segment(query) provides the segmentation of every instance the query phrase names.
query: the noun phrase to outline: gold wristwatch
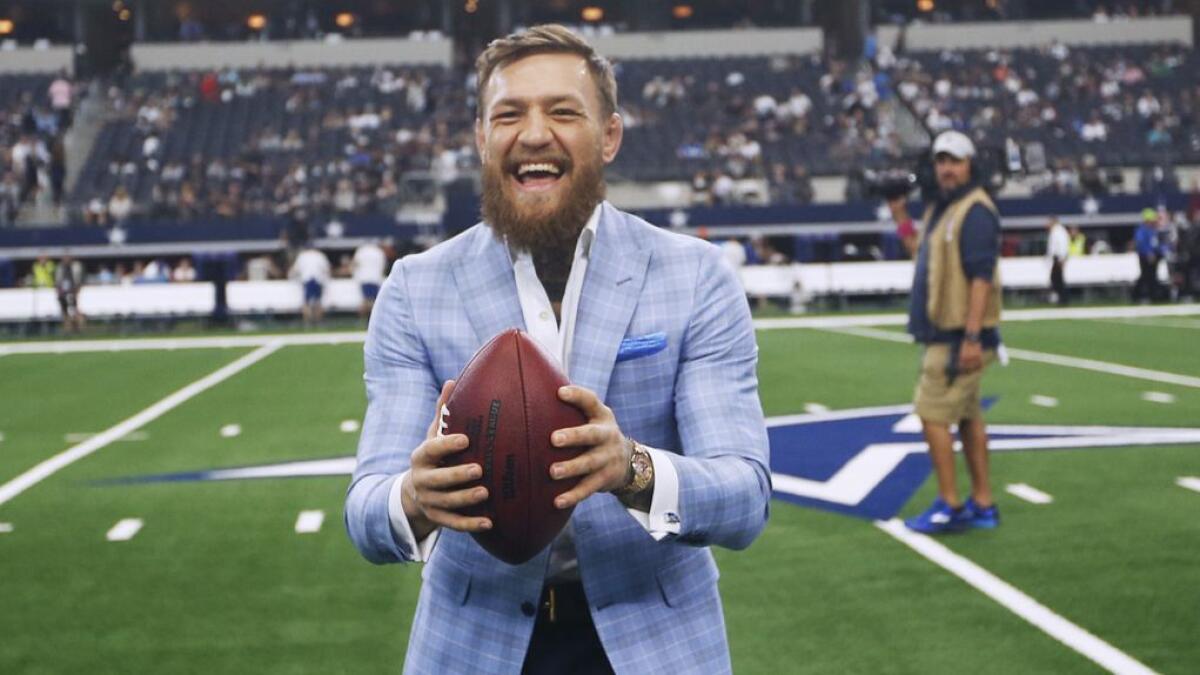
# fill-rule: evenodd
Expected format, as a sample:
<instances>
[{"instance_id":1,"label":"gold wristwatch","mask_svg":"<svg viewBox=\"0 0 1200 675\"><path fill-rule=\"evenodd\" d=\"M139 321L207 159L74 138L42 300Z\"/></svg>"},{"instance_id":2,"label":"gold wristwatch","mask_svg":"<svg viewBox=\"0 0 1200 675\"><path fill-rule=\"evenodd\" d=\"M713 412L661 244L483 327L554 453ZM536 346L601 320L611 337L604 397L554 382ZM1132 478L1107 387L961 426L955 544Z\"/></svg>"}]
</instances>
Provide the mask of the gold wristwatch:
<instances>
[{"instance_id":1,"label":"gold wristwatch","mask_svg":"<svg viewBox=\"0 0 1200 675\"><path fill-rule=\"evenodd\" d=\"M650 485L654 477L654 470L652 460L646 448L633 439L627 438L631 445L630 464L631 478L627 484L613 493L619 496L626 496L640 493Z\"/></svg>"}]
</instances>

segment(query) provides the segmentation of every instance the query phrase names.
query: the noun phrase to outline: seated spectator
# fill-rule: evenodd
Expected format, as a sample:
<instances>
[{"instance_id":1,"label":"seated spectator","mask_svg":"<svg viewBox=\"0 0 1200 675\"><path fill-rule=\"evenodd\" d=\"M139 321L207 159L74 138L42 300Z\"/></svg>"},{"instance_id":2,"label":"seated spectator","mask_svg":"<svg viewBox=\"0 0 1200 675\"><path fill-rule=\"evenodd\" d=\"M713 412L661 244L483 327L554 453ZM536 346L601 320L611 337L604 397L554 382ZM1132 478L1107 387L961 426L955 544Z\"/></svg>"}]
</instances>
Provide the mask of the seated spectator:
<instances>
[{"instance_id":1,"label":"seated spectator","mask_svg":"<svg viewBox=\"0 0 1200 675\"><path fill-rule=\"evenodd\" d=\"M118 186L110 198L107 207L108 214L116 224L122 224L128 221L133 212L133 201L124 186ZM96 224L105 224L102 221Z\"/></svg>"}]
</instances>

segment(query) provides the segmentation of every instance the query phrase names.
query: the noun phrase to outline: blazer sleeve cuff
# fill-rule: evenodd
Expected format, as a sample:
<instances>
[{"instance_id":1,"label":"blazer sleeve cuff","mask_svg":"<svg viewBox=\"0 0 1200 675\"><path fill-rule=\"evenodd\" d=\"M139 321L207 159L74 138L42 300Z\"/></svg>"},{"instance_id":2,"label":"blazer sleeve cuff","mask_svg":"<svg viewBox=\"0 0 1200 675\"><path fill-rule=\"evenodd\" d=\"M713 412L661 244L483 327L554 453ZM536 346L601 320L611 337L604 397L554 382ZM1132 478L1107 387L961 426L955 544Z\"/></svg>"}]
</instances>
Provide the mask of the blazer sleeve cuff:
<instances>
[{"instance_id":1,"label":"blazer sleeve cuff","mask_svg":"<svg viewBox=\"0 0 1200 675\"><path fill-rule=\"evenodd\" d=\"M410 471L405 471L397 476L389 492L388 505L388 513L392 529L399 544L406 550L410 552L410 562L427 562L431 556L440 532L440 528L433 530L422 542L417 542L403 509L402 496L402 484Z\"/></svg>"},{"instance_id":2,"label":"blazer sleeve cuff","mask_svg":"<svg viewBox=\"0 0 1200 675\"><path fill-rule=\"evenodd\" d=\"M630 508L626 510L655 540L660 541L670 536L674 536L680 533L682 524L679 515L679 483L678 474L670 458L672 453L648 447L647 451L650 456L654 469L654 489L649 513Z\"/></svg>"}]
</instances>

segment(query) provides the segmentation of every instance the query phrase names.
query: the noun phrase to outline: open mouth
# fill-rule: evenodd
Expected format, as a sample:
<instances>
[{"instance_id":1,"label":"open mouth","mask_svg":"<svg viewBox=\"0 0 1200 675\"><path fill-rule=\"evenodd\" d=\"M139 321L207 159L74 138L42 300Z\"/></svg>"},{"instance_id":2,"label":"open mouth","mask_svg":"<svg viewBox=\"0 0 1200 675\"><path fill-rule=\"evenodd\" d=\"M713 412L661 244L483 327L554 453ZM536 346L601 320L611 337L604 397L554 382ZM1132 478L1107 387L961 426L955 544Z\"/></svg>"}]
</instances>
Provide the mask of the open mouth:
<instances>
[{"instance_id":1,"label":"open mouth","mask_svg":"<svg viewBox=\"0 0 1200 675\"><path fill-rule=\"evenodd\" d=\"M511 173L520 189L527 191L541 191L551 189L561 179L565 172L563 163L556 161L539 161L537 162L523 162L516 164L515 168Z\"/></svg>"}]
</instances>

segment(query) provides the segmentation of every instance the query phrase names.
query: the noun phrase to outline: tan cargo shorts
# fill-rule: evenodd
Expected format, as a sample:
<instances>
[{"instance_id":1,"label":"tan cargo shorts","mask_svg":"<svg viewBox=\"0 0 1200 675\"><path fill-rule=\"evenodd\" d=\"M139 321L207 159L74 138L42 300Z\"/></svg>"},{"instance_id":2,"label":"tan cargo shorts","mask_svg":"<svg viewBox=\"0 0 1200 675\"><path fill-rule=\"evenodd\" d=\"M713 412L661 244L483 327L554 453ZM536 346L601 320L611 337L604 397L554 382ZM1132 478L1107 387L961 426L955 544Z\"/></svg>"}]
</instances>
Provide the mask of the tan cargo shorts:
<instances>
[{"instance_id":1,"label":"tan cargo shorts","mask_svg":"<svg viewBox=\"0 0 1200 675\"><path fill-rule=\"evenodd\" d=\"M948 380L947 365L951 356L951 345L943 343L931 343L925 347L922 358L920 376L914 393L914 412L923 420L943 424L955 424L962 420L982 417L983 413L981 405L980 388L983 373L996 358L995 350L985 349L983 353L983 367L971 373L957 373L952 383Z\"/></svg>"}]
</instances>

